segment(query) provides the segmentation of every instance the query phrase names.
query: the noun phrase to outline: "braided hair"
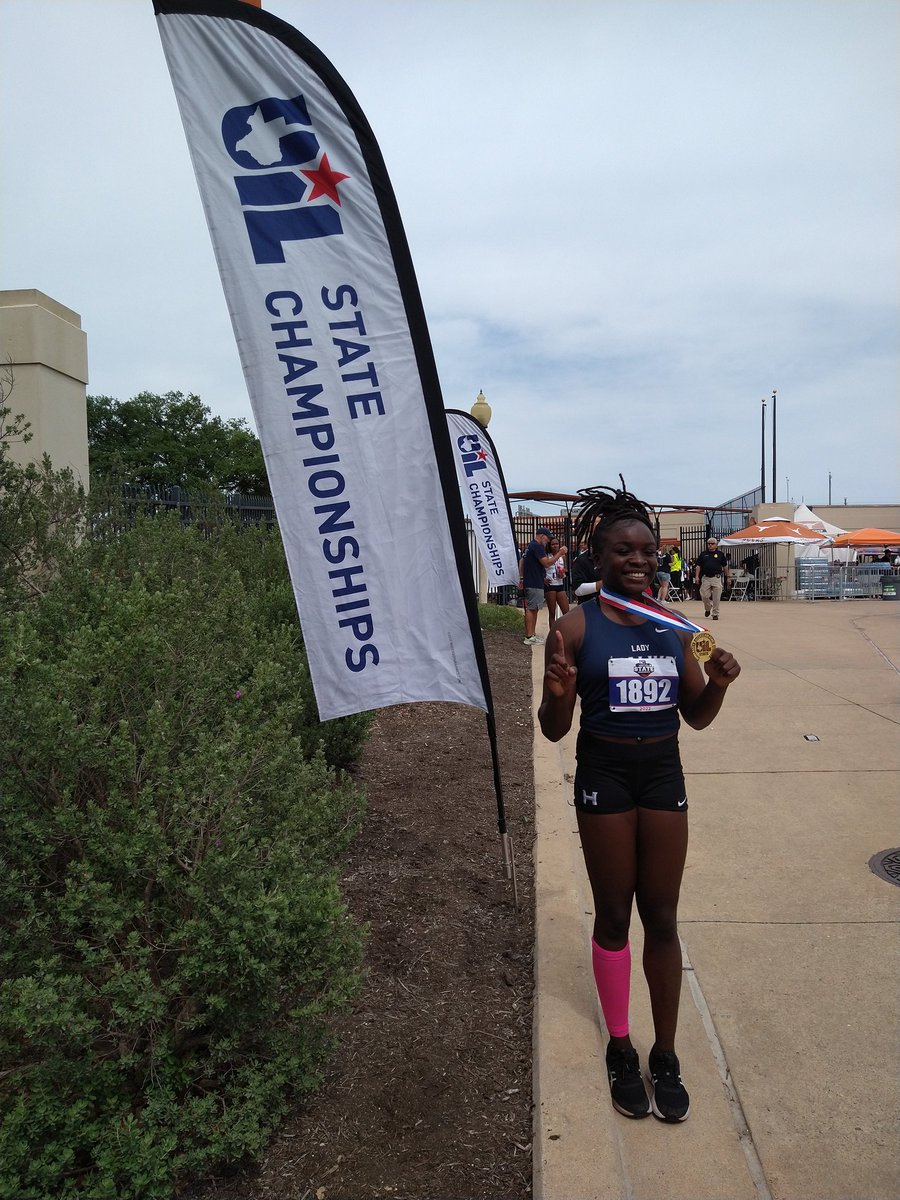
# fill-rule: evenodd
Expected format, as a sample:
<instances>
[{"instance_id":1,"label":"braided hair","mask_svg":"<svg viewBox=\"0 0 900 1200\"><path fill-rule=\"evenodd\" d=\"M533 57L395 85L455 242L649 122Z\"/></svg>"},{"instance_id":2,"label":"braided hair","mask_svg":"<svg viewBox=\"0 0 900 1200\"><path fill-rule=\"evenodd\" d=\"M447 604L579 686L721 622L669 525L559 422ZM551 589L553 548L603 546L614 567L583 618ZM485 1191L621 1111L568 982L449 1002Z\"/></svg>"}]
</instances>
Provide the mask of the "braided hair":
<instances>
[{"instance_id":1,"label":"braided hair","mask_svg":"<svg viewBox=\"0 0 900 1200\"><path fill-rule=\"evenodd\" d=\"M583 498L578 507L575 519L575 533L577 542L587 542L592 552L597 555L604 540L613 525L626 521L637 521L644 524L656 538L656 533L650 513L646 505L626 489L623 477L619 475L621 489L599 486L579 490L578 495Z\"/></svg>"}]
</instances>

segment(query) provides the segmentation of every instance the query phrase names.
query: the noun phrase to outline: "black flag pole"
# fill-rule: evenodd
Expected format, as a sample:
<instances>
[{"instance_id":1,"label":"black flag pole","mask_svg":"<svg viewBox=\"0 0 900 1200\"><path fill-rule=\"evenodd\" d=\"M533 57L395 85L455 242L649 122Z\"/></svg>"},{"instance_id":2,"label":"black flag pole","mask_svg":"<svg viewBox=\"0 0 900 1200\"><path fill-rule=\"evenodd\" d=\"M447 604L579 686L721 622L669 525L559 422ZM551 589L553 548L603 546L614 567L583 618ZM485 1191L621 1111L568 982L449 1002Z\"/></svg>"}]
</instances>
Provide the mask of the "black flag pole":
<instances>
[{"instance_id":1,"label":"black flag pole","mask_svg":"<svg viewBox=\"0 0 900 1200\"><path fill-rule=\"evenodd\" d=\"M473 627L473 638L476 643L476 658L482 673L482 680L488 705L486 719L491 756L504 870L507 878L512 884L515 907L518 911L518 894L513 843L507 829L499 756L496 722L488 672L476 602L474 602L475 616ZM505 478L497 449L486 427L473 416L461 410L449 408L446 412L462 419L478 430L478 435L490 449L499 479L510 537L514 540L514 523ZM464 530L465 522L461 503L459 509ZM461 567L461 580L465 568Z\"/></svg>"},{"instance_id":2,"label":"black flag pole","mask_svg":"<svg viewBox=\"0 0 900 1200\"><path fill-rule=\"evenodd\" d=\"M491 753L494 782L498 811L498 826L501 842L504 868L507 878L512 884L514 907L518 911L519 906L513 842L507 830L501 777L500 770L495 716L492 709L486 713L486 720Z\"/></svg>"},{"instance_id":3,"label":"black flag pole","mask_svg":"<svg viewBox=\"0 0 900 1200\"><path fill-rule=\"evenodd\" d=\"M475 655L486 702L485 716L490 750L503 864L506 877L512 885L514 907L518 912L519 904L514 849L507 827L499 754L495 713L486 656L478 611L478 600L473 588L463 586L466 609L469 616ZM456 552L460 582L465 581L471 571L463 511L456 487L455 508L451 502L451 492L445 487L444 492L453 545ZM440 468L443 463L439 435L433 425L437 461ZM442 428L446 450L446 459L450 459L449 435L444 421ZM450 469L453 473L453 484L456 484L455 465L449 460Z\"/></svg>"},{"instance_id":4,"label":"black flag pole","mask_svg":"<svg viewBox=\"0 0 900 1200\"><path fill-rule=\"evenodd\" d=\"M466 607L470 614L477 661L487 704L485 714L497 810L498 830L501 844L502 860L505 874L512 886L514 906L517 912L519 908L514 848L512 840L508 832L500 766L496 721L485 652L478 615L477 599L471 589L464 589L466 596ZM464 533L464 520L460 505L459 514ZM464 578L464 567L460 565L460 579ZM458 540L454 538L455 546Z\"/></svg>"}]
</instances>

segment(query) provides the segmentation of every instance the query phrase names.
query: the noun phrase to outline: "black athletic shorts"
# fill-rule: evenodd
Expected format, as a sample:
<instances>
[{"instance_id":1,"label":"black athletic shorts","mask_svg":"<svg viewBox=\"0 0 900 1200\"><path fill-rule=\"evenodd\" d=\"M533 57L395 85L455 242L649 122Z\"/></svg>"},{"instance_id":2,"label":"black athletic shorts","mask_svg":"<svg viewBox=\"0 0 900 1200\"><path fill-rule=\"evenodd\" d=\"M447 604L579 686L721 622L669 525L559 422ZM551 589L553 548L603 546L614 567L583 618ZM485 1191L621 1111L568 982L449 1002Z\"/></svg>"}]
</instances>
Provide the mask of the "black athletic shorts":
<instances>
[{"instance_id":1,"label":"black athletic shorts","mask_svg":"<svg viewBox=\"0 0 900 1200\"><path fill-rule=\"evenodd\" d=\"M617 743L605 742L581 730L577 740L577 764L574 785L574 801L576 809L586 813L609 814L627 812L639 807L663 811L686 812L688 808L684 776L680 758L677 734L660 742L642 743Z\"/></svg>"}]
</instances>

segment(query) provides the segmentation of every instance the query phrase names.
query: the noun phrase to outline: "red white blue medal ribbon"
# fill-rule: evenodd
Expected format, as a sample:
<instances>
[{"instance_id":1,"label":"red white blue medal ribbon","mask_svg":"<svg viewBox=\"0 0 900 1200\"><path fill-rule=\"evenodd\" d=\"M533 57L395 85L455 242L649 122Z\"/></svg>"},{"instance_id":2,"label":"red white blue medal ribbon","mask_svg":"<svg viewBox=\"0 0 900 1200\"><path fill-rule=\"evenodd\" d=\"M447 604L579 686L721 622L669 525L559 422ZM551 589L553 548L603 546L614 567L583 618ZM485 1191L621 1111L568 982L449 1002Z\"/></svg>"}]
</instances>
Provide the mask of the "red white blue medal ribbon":
<instances>
[{"instance_id":1,"label":"red white blue medal ribbon","mask_svg":"<svg viewBox=\"0 0 900 1200\"><path fill-rule=\"evenodd\" d=\"M664 608L649 597L633 600L601 587L599 593L599 599L615 608L658 622L677 630L685 630L694 632L690 644L691 653L700 662L708 661L716 649L715 640L706 628L692 622L682 615Z\"/></svg>"},{"instance_id":2,"label":"red white blue medal ribbon","mask_svg":"<svg viewBox=\"0 0 900 1200\"><path fill-rule=\"evenodd\" d=\"M708 632L706 628L689 620L681 614L667 609L648 597L632 599L610 591L602 586L599 591L599 599L613 607L675 629L693 632Z\"/></svg>"}]
</instances>

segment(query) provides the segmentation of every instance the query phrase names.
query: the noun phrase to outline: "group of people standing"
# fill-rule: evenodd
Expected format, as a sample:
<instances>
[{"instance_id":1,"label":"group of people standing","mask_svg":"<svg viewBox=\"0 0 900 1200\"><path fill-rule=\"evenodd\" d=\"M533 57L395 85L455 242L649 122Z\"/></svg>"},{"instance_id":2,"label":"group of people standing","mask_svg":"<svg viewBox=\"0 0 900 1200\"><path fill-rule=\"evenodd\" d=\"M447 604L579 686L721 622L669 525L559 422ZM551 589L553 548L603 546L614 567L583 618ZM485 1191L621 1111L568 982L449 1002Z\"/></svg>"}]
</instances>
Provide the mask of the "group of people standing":
<instances>
[{"instance_id":1,"label":"group of people standing","mask_svg":"<svg viewBox=\"0 0 900 1200\"><path fill-rule=\"evenodd\" d=\"M545 640L536 634L537 614L546 602L550 625L569 610L567 579L568 548L548 527L540 527L521 557L519 587L524 599L525 645L543 644ZM723 592L731 584L728 558L718 547L717 538L710 536L705 548L690 565L687 580L679 541L657 551L657 569L651 585L654 597L662 603L680 598L683 589L690 580L697 597L704 603L704 615L718 621ZM580 541L578 553L572 564L572 590L578 604L597 595L602 584L594 556L586 541Z\"/></svg>"}]
</instances>

